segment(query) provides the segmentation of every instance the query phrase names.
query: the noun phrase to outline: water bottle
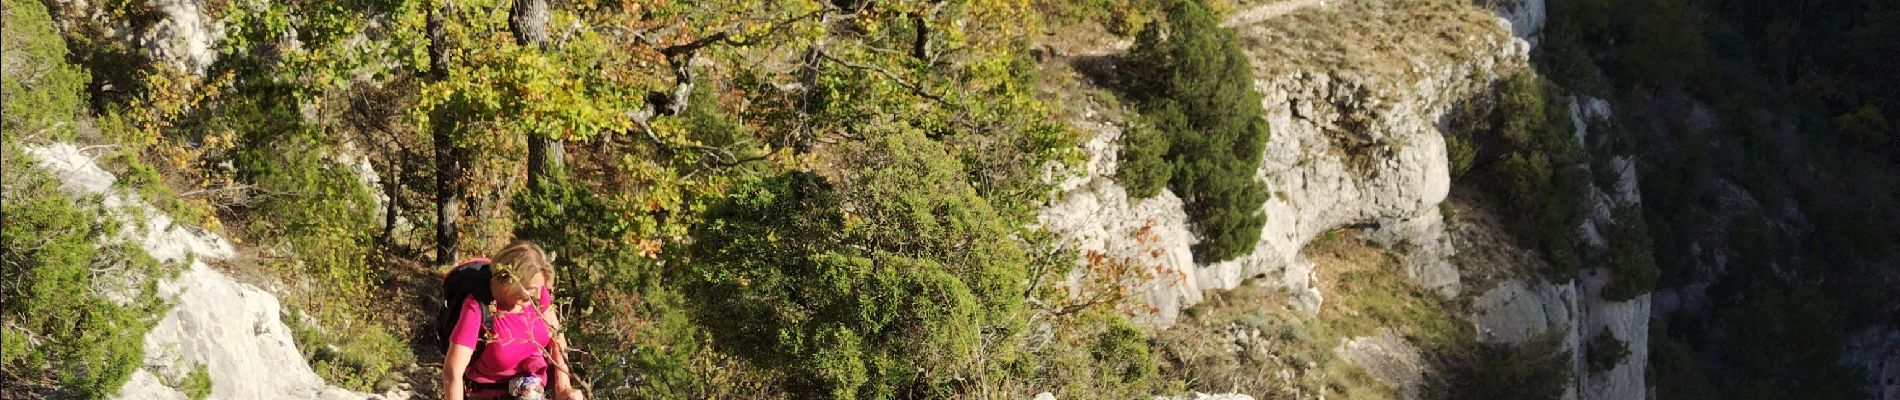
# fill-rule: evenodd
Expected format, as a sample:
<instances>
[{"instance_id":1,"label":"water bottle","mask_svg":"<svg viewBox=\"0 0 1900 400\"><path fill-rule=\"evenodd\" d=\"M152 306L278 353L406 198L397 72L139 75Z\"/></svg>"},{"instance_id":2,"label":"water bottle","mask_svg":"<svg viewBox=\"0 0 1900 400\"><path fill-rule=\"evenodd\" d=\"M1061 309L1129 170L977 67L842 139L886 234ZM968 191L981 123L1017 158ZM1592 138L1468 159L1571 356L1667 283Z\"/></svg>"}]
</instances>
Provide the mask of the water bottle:
<instances>
[{"instance_id":1,"label":"water bottle","mask_svg":"<svg viewBox=\"0 0 1900 400\"><path fill-rule=\"evenodd\" d=\"M539 378L531 375L517 378L511 380L508 385L510 394L519 400L545 400L545 386Z\"/></svg>"}]
</instances>

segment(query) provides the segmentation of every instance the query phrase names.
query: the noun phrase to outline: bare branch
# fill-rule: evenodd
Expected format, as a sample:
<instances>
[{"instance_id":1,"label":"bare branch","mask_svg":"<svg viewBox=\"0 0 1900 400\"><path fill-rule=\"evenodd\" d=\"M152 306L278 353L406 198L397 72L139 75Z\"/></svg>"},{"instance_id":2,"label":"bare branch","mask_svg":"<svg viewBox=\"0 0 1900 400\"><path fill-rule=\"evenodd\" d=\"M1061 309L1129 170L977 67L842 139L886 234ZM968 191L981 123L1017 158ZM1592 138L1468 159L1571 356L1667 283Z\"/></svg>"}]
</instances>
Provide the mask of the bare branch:
<instances>
[{"instance_id":1,"label":"bare branch","mask_svg":"<svg viewBox=\"0 0 1900 400\"><path fill-rule=\"evenodd\" d=\"M853 63L834 56L822 50L814 51L818 57L853 69L873 71L909 90L915 95L940 103L948 103L945 99L939 95L931 93L921 86L903 79L895 73L881 66L873 64L865 64Z\"/></svg>"}]
</instances>

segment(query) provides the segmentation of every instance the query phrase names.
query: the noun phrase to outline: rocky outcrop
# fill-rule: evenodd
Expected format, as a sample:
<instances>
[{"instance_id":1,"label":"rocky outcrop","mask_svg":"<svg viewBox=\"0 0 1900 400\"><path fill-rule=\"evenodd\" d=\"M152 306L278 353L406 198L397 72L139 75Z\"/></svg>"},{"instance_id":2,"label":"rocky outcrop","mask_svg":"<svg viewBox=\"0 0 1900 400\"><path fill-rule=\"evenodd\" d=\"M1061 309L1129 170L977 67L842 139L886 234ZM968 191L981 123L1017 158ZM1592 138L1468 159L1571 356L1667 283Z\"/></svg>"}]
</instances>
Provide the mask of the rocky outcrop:
<instances>
[{"instance_id":1,"label":"rocky outcrop","mask_svg":"<svg viewBox=\"0 0 1900 400\"><path fill-rule=\"evenodd\" d=\"M137 244L160 262L187 264L182 273L158 283L161 296L173 305L144 339L145 362L122 389L119 399L185 399L185 395L167 384L202 364L212 380L211 399L255 399L278 398L321 399L407 399L407 393L363 394L326 385L304 360L281 316L283 306L276 297L260 288L240 282L206 264L207 260L233 257L234 245L217 234L178 223L132 194L118 192L112 187L116 179L73 145L55 144L27 149L40 166L62 179L64 189L78 195L102 195L102 207L128 227L115 239Z\"/></svg>"},{"instance_id":2,"label":"rocky outcrop","mask_svg":"<svg viewBox=\"0 0 1900 400\"><path fill-rule=\"evenodd\" d=\"M201 75L219 56L217 42L223 37L224 27L217 19L207 14L202 0L149 0L146 5L160 16L158 21L135 35L135 42L139 48L144 49L152 60L168 63L179 70Z\"/></svg>"},{"instance_id":3,"label":"rocky outcrop","mask_svg":"<svg viewBox=\"0 0 1900 400\"><path fill-rule=\"evenodd\" d=\"M1416 399L1420 397L1419 389L1423 381L1423 372L1428 368L1420 351L1391 329L1382 329L1375 335L1355 338L1341 345L1335 352L1363 368L1374 378L1387 385L1400 389L1402 397L1406 399Z\"/></svg>"},{"instance_id":4,"label":"rocky outcrop","mask_svg":"<svg viewBox=\"0 0 1900 400\"><path fill-rule=\"evenodd\" d=\"M1486 93L1497 79L1528 67L1527 52L1544 22L1542 0L1517 0L1495 5L1495 15L1459 5L1355 2L1279 12L1273 17L1233 22L1254 64L1263 110L1273 130L1257 175L1274 194L1263 207L1268 220L1253 253L1232 261L1196 265L1187 251L1194 241L1177 195L1166 190L1152 199L1130 199L1114 179L1120 123L1107 112L1082 112L1075 125L1097 134L1082 146L1089 159L1081 171L1057 172L1060 192L1040 216L1044 226L1063 235L1075 248L1179 271L1183 279L1147 284L1141 296L1159 311L1139 318L1154 326L1169 326L1183 309L1202 301L1205 291L1233 288L1245 282L1287 289L1292 307L1310 314L1319 309L1325 295L1313 288L1313 266L1299 251L1318 234L1343 227L1363 227L1369 240L1400 251L1408 279L1450 299L1472 290L1474 313L1468 317L1483 341L1520 344L1546 331L1559 330L1575 358L1576 381L1566 399L1638 399L1643 398L1650 296L1619 302L1605 301L1598 295L1609 278L1604 267L1586 265L1580 279L1551 281L1524 274L1533 266L1516 266L1514 276L1488 276L1482 287L1469 287L1453 259L1470 243L1448 227L1437 207L1448 195L1450 181L1442 134L1449 130L1447 114L1455 105ZM1613 222L1616 205L1640 205L1633 159L1620 156L1607 164L1618 177L1613 186L1593 189L1591 218L1578 228L1601 245L1597 227ZM1631 353L1610 370L1593 373L1582 367L1584 333L1607 331L1626 344ZM1417 371L1405 368L1372 368L1403 359L1400 347L1372 335L1343 343L1337 352L1372 370ZM1583 97L1569 100L1579 141L1588 143L1592 121L1606 120L1612 107L1605 101ZM1379 378L1401 389L1416 386L1410 374L1391 373Z\"/></svg>"},{"instance_id":5,"label":"rocky outcrop","mask_svg":"<svg viewBox=\"0 0 1900 400\"><path fill-rule=\"evenodd\" d=\"M1202 291L1234 288L1247 280L1292 291L1294 307L1310 314L1318 310L1324 296L1311 286L1312 264L1298 253L1310 239L1328 230L1354 225L1403 226L1392 239L1425 249L1409 268L1418 279L1450 296L1460 290L1456 270L1447 263L1449 248L1438 234L1437 207L1451 188L1441 121L1452 105L1487 88L1499 75L1526 67L1526 45L1512 38L1498 19L1468 7L1401 9L1385 4L1343 4L1340 11L1319 8L1291 12L1281 18L1239 27L1256 69L1256 87L1263 95L1262 109L1273 130L1256 177L1267 183L1273 195L1262 207L1268 219L1253 253L1227 262L1194 265L1188 249L1194 240L1177 196L1167 191L1151 199L1129 199L1114 178L1120 122L1094 112L1086 112L1074 123L1097 134L1082 146L1090 158L1082 171L1056 172L1061 193L1039 216L1044 226L1061 233L1075 248L1119 258L1149 262L1177 271L1182 278L1147 287L1142 297L1159 311L1142 318L1154 326L1171 325L1182 309L1202 301ZM1356 31L1372 37L1339 37L1327 42L1306 39L1347 12L1378 15L1373 21L1398 24L1397 14L1412 12L1443 14L1450 22L1424 31L1402 26L1380 26L1357 30L1325 28L1327 32ZM1405 43L1380 53L1338 48L1335 44L1384 41ZM1403 52L1407 47L1436 48L1447 35L1459 41L1437 51ZM1317 63L1312 60L1358 57L1379 58L1362 62Z\"/></svg>"},{"instance_id":6,"label":"rocky outcrop","mask_svg":"<svg viewBox=\"0 0 1900 400\"><path fill-rule=\"evenodd\" d=\"M139 51L150 61L167 65L180 72L201 76L221 55L218 43L225 35L225 25L207 5L225 3L202 0L131 0L122 5L115 1L99 0L49 0L47 5L54 13L63 30L71 30L77 25L91 25L102 30L98 33L105 38L118 41L131 49ZM138 18L129 18L122 14L136 14ZM113 10L123 6L125 10Z\"/></svg>"},{"instance_id":7,"label":"rocky outcrop","mask_svg":"<svg viewBox=\"0 0 1900 400\"><path fill-rule=\"evenodd\" d=\"M1612 279L1607 266L1585 265L1575 280L1548 282L1534 278L1507 281L1476 298L1472 320L1481 340L1519 344L1546 330L1562 330L1566 344L1576 358L1574 373L1578 382L1566 397L1590 400L1609 399L1641 399L1646 395L1645 370L1647 359L1651 295L1645 294L1626 301L1606 301L1600 294ZM1587 243L1601 249L1607 240L1597 233L1614 222L1621 206L1641 206L1633 158L1618 156L1605 164L1617 178L1611 187L1592 187L1587 203L1590 208L1588 217L1578 229ZM1592 335L1606 331L1630 352L1618 364L1606 371L1594 372L1583 367L1582 359L1588 350L1581 344ZM1578 97L1568 101L1579 142L1590 143L1591 121L1609 120L1610 106L1604 101L1587 97Z\"/></svg>"}]
</instances>

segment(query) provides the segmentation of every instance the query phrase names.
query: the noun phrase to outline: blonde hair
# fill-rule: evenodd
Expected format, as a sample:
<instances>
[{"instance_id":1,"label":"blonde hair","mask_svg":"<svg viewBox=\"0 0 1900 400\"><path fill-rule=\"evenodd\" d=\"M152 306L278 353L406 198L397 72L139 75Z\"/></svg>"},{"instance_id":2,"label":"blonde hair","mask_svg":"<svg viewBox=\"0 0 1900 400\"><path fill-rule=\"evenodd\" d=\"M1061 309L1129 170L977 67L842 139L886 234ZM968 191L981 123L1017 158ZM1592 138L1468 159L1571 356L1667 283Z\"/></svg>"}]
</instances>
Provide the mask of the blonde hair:
<instances>
[{"instance_id":1,"label":"blonde hair","mask_svg":"<svg viewBox=\"0 0 1900 400\"><path fill-rule=\"evenodd\" d=\"M494 278L503 282L511 284L514 289L522 291L521 295L539 295L525 293L525 288L521 286L530 275L525 275L530 272L541 274L545 278L547 286L552 286L555 278L551 264L545 252L537 245L531 241L517 239L501 250L491 259L492 264L496 266L497 270Z\"/></svg>"}]
</instances>

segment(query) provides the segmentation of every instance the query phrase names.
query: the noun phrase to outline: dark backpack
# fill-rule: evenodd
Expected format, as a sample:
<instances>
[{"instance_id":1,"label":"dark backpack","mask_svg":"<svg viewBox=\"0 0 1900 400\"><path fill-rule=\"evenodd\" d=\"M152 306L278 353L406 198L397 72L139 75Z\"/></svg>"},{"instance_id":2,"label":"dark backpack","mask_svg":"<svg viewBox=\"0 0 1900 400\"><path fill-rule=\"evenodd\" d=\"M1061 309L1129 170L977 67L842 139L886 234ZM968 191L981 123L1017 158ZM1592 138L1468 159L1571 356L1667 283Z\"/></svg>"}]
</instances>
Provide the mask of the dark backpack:
<instances>
[{"instance_id":1,"label":"dark backpack","mask_svg":"<svg viewBox=\"0 0 1900 400\"><path fill-rule=\"evenodd\" d=\"M470 295L484 305L490 304L495 300L489 284L493 272L489 260L479 258L464 262L445 273L443 277L443 306L436 319L436 338L445 351L450 347L449 338L459 321L464 302ZM480 307L482 322L478 340L474 348L474 355L471 360L479 359L489 333L493 331L494 318L485 306Z\"/></svg>"}]
</instances>

